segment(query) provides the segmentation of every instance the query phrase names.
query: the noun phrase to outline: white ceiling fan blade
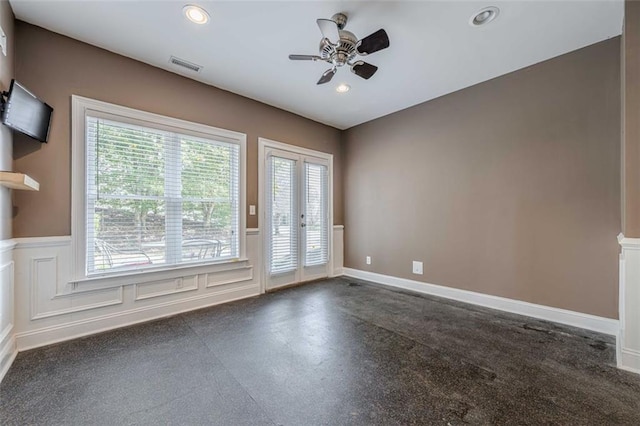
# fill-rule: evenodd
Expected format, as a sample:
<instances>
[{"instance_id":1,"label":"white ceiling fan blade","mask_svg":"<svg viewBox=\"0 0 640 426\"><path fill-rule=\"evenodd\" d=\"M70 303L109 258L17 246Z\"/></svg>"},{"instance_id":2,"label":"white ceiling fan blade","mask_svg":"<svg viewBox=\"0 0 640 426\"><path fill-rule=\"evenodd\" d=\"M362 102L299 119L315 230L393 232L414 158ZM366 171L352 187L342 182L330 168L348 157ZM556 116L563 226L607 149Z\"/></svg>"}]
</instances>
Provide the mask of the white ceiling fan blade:
<instances>
[{"instance_id":1,"label":"white ceiling fan blade","mask_svg":"<svg viewBox=\"0 0 640 426\"><path fill-rule=\"evenodd\" d=\"M317 23L320 30L324 38L328 39L332 44L337 44L340 38L339 32L337 24L333 21L329 19L317 19Z\"/></svg>"}]
</instances>

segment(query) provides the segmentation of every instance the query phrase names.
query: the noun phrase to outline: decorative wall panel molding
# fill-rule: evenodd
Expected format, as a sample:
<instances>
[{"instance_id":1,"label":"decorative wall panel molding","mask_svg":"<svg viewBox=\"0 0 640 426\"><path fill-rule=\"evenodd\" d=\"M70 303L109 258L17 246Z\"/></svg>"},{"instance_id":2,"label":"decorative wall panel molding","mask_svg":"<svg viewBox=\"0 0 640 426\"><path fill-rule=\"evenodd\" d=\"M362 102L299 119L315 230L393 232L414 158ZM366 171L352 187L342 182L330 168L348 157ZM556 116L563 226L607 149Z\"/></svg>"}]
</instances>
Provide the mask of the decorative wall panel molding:
<instances>
[{"instance_id":1,"label":"decorative wall panel molding","mask_svg":"<svg viewBox=\"0 0 640 426\"><path fill-rule=\"evenodd\" d=\"M248 266L246 267L234 268L218 272L214 274L206 274L205 285L208 288L230 284L244 282L253 280L253 267Z\"/></svg>"},{"instance_id":2,"label":"decorative wall panel molding","mask_svg":"<svg viewBox=\"0 0 640 426\"><path fill-rule=\"evenodd\" d=\"M343 265L344 249L343 237L344 231L344 225L333 225L333 267L332 276L339 276L343 275L343 271L344 269Z\"/></svg>"},{"instance_id":3,"label":"decorative wall panel molding","mask_svg":"<svg viewBox=\"0 0 640 426\"><path fill-rule=\"evenodd\" d=\"M618 367L640 374L640 238L625 238L621 233L617 238L622 250L620 254L619 295L620 335L618 339L617 361Z\"/></svg>"},{"instance_id":4,"label":"decorative wall panel molding","mask_svg":"<svg viewBox=\"0 0 640 426\"><path fill-rule=\"evenodd\" d=\"M135 285L135 301L179 293L198 290L198 275L192 275L194 276L182 277L168 280L145 283Z\"/></svg>"},{"instance_id":5,"label":"decorative wall panel molding","mask_svg":"<svg viewBox=\"0 0 640 426\"><path fill-rule=\"evenodd\" d=\"M12 260L12 250L15 245L14 241L0 241L0 347L0 382L2 380L9 369L18 352L15 339L15 308L14 304L15 296L14 263Z\"/></svg>"},{"instance_id":6,"label":"decorative wall panel molding","mask_svg":"<svg viewBox=\"0 0 640 426\"><path fill-rule=\"evenodd\" d=\"M13 274L14 262L10 261L0 266L0 342L5 341L12 331L14 326L14 305L13 307L14 289Z\"/></svg>"},{"instance_id":7,"label":"decorative wall panel molding","mask_svg":"<svg viewBox=\"0 0 640 426\"><path fill-rule=\"evenodd\" d=\"M22 351L81 337L164 317L172 316L181 313L255 296L259 294L259 285L251 284L246 286L236 287L225 291L217 292L203 293L196 295L129 309L120 309L107 314L90 316L85 319L67 321L44 327L36 328L16 333L16 343L18 350Z\"/></svg>"},{"instance_id":8,"label":"decorative wall panel molding","mask_svg":"<svg viewBox=\"0 0 640 426\"><path fill-rule=\"evenodd\" d=\"M71 293L62 293L58 291L58 283L55 279L58 275L58 255L45 257L31 257L31 281L30 285L31 291L31 320L35 320L113 305L123 304L123 291L122 287L97 290L95 291L75 294Z\"/></svg>"},{"instance_id":9,"label":"decorative wall panel molding","mask_svg":"<svg viewBox=\"0 0 640 426\"><path fill-rule=\"evenodd\" d=\"M257 295L261 293L260 273L263 263L263 256L260 230L253 228L246 231L247 258L237 262L213 264L188 268L178 268L150 273L83 281L74 280L71 271L71 236L22 238L0 243L0 259L15 260L15 267L0 269L3 285L11 285L10 321L1 314L0 334L0 379L9 367L18 350L25 350L133 324ZM342 274L342 225L334 228L334 273Z\"/></svg>"},{"instance_id":10,"label":"decorative wall panel molding","mask_svg":"<svg viewBox=\"0 0 640 426\"><path fill-rule=\"evenodd\" d=\"M41 346L136 323L260 294L260 283L253 273L254 267L261 264L260 231L251 228L247 233L247 258L237 262L200 265L189 268L177 268L145 274L132 274L125 277L109 277L105 286L103 280L76 281L71 278L71 237L24 238L17 240L13 252L16 264L16 282L20 284L15 296L17 315L14 328L16 345L19 350Z\"/></svg>"}]
</instances>

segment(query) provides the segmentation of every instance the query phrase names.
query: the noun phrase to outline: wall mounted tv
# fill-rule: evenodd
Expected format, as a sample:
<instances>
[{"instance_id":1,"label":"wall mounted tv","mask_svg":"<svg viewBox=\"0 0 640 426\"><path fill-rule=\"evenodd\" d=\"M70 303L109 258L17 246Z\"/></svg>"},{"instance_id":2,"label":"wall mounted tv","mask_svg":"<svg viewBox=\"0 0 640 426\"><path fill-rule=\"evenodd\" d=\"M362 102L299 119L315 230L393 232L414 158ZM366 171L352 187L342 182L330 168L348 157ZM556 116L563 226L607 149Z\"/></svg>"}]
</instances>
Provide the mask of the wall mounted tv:
<instances>
[{"instance_id":1,"label":"wall mounted tv","mask_svg":"<svg viewBox=\"0 0 640 426\"><path fill-rule=\"evenodd\" d=\"M47 142L53 108L40 100L26 88L16 81L12 80L9 92L2 92L2 123L13 129L41 142Z\"/></svg>"}]
</instances>

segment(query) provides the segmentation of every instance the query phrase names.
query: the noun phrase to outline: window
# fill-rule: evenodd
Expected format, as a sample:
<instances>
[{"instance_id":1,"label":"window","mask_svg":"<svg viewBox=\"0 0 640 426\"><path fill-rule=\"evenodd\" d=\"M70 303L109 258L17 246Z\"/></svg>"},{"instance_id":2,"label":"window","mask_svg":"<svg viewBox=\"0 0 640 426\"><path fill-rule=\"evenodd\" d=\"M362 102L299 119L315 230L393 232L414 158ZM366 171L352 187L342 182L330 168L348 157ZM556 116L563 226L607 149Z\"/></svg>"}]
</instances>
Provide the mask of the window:
<instances>
[{"instance_id":1,"label":"window","mask_svg":"<svg viewBox=\"0 0 640 426\"><path fill-rule=\"evenodd\" d=\"M306 214L305 231L305 266L322 265L328 263L328 220L327 216L328 206L327 193L328 195L328 169L326 165L306 162L304 164L305 169L304 173L305 185L305 208Z\"/></svg>"},{"instance_id":2,"label":"window","mask_svg":"<svg viewBox=\"0 0 640 426\"><path fill-rule=\"evenodd\" d=\"M75 261L82 266L82 275L86 277L114 273L234 260L244 257L244 163L245 135L73 96L74 132L74 229Z\"/></svg>"}]
</instances>

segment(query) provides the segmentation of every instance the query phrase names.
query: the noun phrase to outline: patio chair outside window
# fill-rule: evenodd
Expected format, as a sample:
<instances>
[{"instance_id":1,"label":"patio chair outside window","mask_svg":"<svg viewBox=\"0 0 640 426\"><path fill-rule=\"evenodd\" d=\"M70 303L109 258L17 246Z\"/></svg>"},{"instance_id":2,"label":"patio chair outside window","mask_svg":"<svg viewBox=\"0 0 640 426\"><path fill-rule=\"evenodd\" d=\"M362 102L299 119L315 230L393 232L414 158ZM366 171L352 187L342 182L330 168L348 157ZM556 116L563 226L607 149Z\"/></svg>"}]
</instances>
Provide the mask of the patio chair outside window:
<instances>
[{"instance_id":1,"label":"patio chair outside window","mask_svg":"<svg viewBox=\"0 0 640 426\"><path fill-rule=\"evenodd\" d=\"M211 258L217 258L221 256L222 246L221 242L218 240L195 239L191 240L187 240L182 242L183 254L183 260L201 260Z\"/></svg>"},{"instance_id":2,"label":"patio chair outside window","mask_svg":"<svg viewBox=\"0 0 640 426\"><path fill-rule=\"evenodd\" d=\"M101 239L95 239L95 251L96 258L101 257L101 262L97 261L95 266L101 266L106 269L130 267L149 265L153 264L150 258L144 251L135 248L125 249L119 249L112 245Z\"/></svg>"}]
</instances>

